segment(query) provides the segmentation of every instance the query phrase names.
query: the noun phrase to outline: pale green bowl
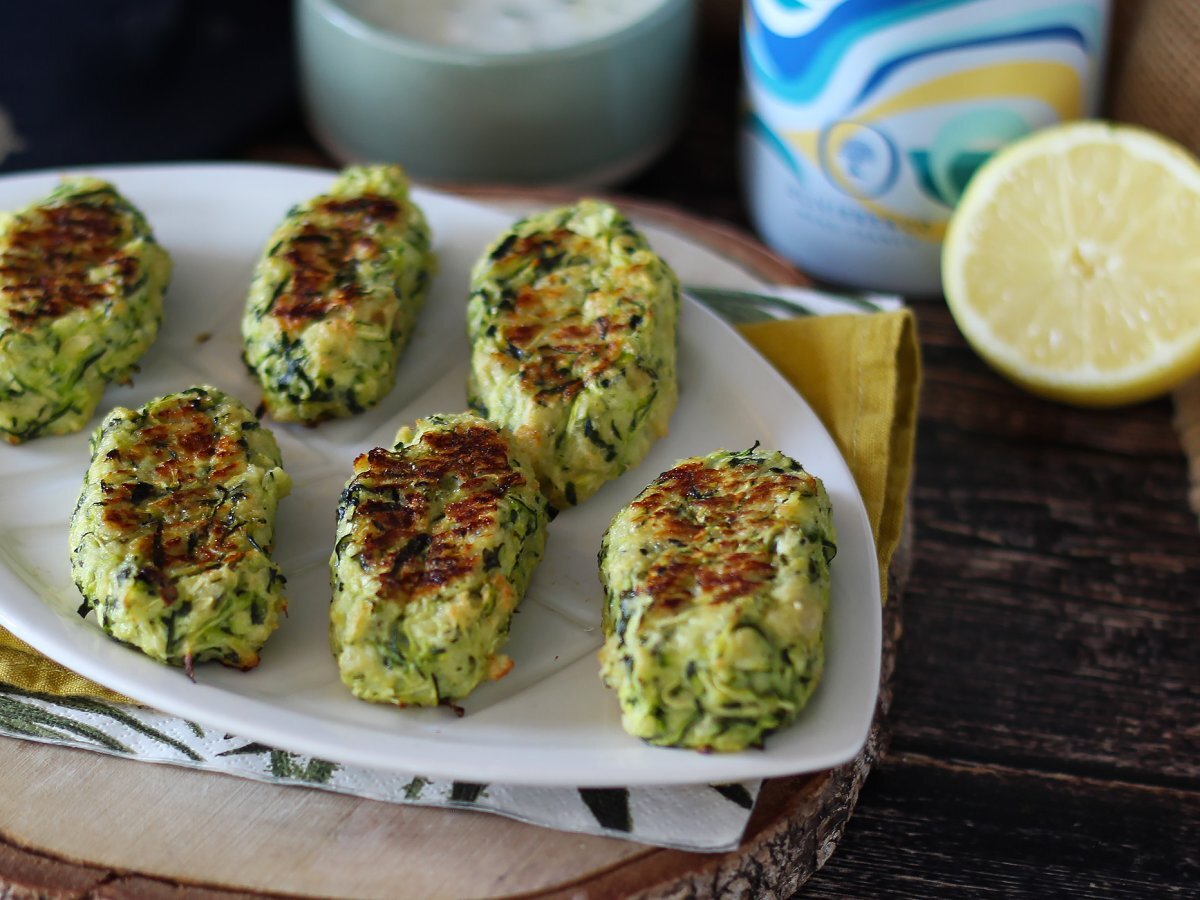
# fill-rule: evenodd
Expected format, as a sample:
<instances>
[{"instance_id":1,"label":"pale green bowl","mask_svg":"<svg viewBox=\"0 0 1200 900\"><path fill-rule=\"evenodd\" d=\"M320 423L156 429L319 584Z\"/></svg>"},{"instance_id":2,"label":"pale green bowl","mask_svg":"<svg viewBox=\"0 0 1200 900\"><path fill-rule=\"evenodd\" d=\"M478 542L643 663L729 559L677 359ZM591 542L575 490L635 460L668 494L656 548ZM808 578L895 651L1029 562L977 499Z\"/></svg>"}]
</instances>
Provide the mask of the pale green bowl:
<instances>
[{"instance_id":1,"label":"pale green bowl","mask_svg":"<svg viewBox=\"0 0 1200 900\"><path fill-rule=\"evenodd\" d=\"M696 20L694 0L670 0L645 18L613 34L573 46L518 54L493 54L435 46L400 37L355 17L333 0L296 0L297 43L304 102L313 134L340 162L398 161L418 180L539 184L605 185L620 181L650 163L677 136L685 111Z\"/></svg>"}]
</instances>

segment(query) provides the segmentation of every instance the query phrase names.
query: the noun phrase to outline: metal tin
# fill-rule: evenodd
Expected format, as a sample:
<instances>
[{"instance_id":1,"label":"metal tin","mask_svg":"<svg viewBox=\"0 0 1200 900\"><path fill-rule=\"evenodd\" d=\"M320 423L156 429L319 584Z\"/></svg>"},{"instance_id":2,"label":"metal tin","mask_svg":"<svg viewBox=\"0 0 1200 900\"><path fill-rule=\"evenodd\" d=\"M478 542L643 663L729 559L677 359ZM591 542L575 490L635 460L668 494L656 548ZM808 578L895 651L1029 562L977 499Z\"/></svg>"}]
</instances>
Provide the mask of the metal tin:
<instances>
[{"instance_id":1,"label":"metal tin","mask_svg":"<svg viewBox=\"0 0 1200 900\"><path fill-rule=\"evenodd\" d=\"M868 288L919 294L938 293L940 245L951 211L978 165L1003 145L1045 125L1097 114L1109 16L1110 0L806 0L746 0L742 32L746 108L742 138L743 183L751 218L765 242L818 278Z\"/></svg>"}]
</instances>

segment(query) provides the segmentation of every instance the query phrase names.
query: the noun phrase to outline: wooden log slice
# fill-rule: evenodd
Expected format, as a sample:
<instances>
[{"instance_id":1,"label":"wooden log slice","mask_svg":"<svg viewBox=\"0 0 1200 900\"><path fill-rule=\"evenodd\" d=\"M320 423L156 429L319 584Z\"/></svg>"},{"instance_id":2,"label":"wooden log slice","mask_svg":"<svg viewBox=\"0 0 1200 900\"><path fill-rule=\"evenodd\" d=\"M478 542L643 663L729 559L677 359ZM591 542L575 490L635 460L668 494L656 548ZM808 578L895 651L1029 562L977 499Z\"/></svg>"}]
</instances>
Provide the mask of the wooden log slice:
<instances>
[{"instance_id":1,"label":"wooden log slice","mask_svg":"<svg viewBox=\"0 0 1200 900\"><path fill-rule=\"evenodd\" d=\"M890 684L901 627L901 598L911 555L911 529L907 527L888 574L889 601L885 609L880 694L868 742L854 761L826 772L766 781L740 848L726 853L690 853L540 828L485 814L395 805L336 794L247 781L229 776L108 757L92 752L0 738L0 898L228 899L277 896L434 897L493 896L555 898L634 896L653 898L788 897L799 889L833 854L873 763L886 750ZM617 196L614 200L629 213L699 241L767 282L804 284L807 280L793 267L741 232L656 204ZM459 191L485 201L538 205L575 199L575 192L470 188Z\"/></svg>"}]
</instances>

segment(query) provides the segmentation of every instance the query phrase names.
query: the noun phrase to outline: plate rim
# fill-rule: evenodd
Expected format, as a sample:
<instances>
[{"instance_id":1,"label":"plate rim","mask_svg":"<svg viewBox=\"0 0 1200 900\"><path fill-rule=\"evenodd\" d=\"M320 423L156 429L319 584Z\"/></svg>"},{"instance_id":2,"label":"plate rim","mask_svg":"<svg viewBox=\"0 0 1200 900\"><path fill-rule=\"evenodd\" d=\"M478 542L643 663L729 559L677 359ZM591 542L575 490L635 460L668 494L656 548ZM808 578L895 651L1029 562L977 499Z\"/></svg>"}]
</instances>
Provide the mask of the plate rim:
<instances>
[{"instance_id":1,"label":"plate rim","mask_svg":"<svg viewBox=\"0 0 1200 900\"><path fill-rule=\"evenodd\" d=\"M864 717L861 737L855 746L798 767L795 763L758 757L755 764L739 765L756 751L705 756L712 762L705 777L687 776L678 780L640 779L635 771L612 772L609 776L586 782L569 772L543 771L537 774L521 768L490 767L486 773L473 769L470 778L494 783L552 786L625 786L702 783L797 774L822 770L853 759L865 742L874 716L882 648L882 608L877 551L860 489L846 459L806 398L775 369L737 329L695 300L688 298L694 316L697 312L763 364L763 375L803 405L820 425L843 470L854 499L853 518L859 528L866 524L866 560L870 583L874 585L875 615L866 624L874 634L866 636L877 651L865 662L873 689L871 715ZM192 698L168 696L168 703L141 701L164 713L224 728L233 720L219 712L212 716L203 700L208 691L217 691L235 712L245 704L247 708L231 732L282 748L331 760L326 744L306 738L303 726L296 733L267 723L254 723L254 735L245 733L245 718L268 701L197 683ZM172 162L148 164L135 163L19 172L0 176L0 183L33 181L56 175L87 174L118 179L122 174L155 175L194 173L218 178L223 174L246 171L327 178L337 170L302 165L255 162ZM61 656L42 649L43 635L36 625L26 623L9 609L7 594L14 588L37 598L37 592L5 563L0 561L0 625L54 660ZM163 690L146 689L136 683L136 675L112 670L80 653L66 655L73 671L136 699L139 694L161 698ZM668 224L654 225L652 211L641 222L668 231L707 255L719 257L754 279L741 260L725 257L713 246ZM501 201L492 202L414 183L414 192L434 195L497 212ZM466 780L458 764L442 769L437 764L420 766L421 773L440 778ZM286 722L295 719L294 727L310 724L314 714L303 714L289 708L273 707L276 717ZM348 765L380 768L378 761L359 758L333 760ZM437 742L436 737L406 733L402 739L420 744ZM697 753L666 748L646 748L657 753L682 753L693 759ZM586 654L561 671L580 665L593 654ZM393 772L412 772L412 767L385 766ZM95 638L111 640L97 631ZM555 752L571 754L569 748Z\"/></svg>"}]
</instances>

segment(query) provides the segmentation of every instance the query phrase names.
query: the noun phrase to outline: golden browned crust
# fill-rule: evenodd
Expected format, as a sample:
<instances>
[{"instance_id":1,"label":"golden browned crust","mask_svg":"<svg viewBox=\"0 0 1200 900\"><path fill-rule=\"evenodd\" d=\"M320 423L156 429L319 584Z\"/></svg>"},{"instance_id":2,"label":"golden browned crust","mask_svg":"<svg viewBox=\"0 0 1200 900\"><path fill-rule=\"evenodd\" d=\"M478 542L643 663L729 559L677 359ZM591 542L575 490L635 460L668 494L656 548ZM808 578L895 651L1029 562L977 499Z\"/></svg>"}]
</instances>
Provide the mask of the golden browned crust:
<instances>
[{"instance_id":1,"label":"golden browned crust","mask_svg":"<svg viewBox=\"0 0 1200 900\"><path fill-rule=\"evenodd\" d=\"M245 470L247 464L246 449L234 436L219 433L204 400L194 396L187 401L160 407L147 415L137 442L123 449L112 449L104 456L109 463L101 489L104 499L103 519L119 536L128 538L132 555L150 562L136 575L161 587L167 606L175 599L174 574L211 565L232 565L244 555L232 506L236 501L222 485Z\"/></svg>"},{"instance_id":2,"label":"golden browned crust","mask_svg":"<svg viewBox=\"0 0 1200 900\"><path fill-rule=\"evenodd\" d=\"M755 592L773 577L772 549L767 542L747 543L745 535L769 532L776 505L798 489L810 494L816 490L816 480L804 470L771 469L767 475L746 479L739 466L710 467L701 460L691 460L664 473L631 505L661 548L660 558L651 568L645 586L652 600L651 610L669 611L693 600L698 586L714 602L726 602Z\"/></svg>"},{"instance_id":3,"label":"golden browned crust","mask_svg":"<svg viewBox=\"0 0 1200 900\"><path fill-rule=\"evenodd\" d=\"M551 271L532 286L519 287L509 307L498 310L494 323L505 344L506 367L515 366L521 383L534 392L535 400L542 405L569 404L587 384L603 377L629 347L628 336L640 324L642 316L632 304L589 322L581 309L564 308L560 300L565 288ZM585 255L591 252L589 239L564 228L517 238L498 255L492 254L500 268L520 264L527 258L535 268L552 269L566 254Z\"/></svg>"},{"instance_id":4,"label":"golden browned crust","mask_svg":"<svg viewBox=\"0 0 1200 900\"><path fill-rule=\"evenodd\" d=\"M120 251L127 240L124 210L77 201L30 210L21 217L9 233L9 242L0 264L0 275L4 282L0 287L10 321L19 327L29 327L41 321L57 318L74 309L85 308L123 292L124 286L136 278L139 267L138 260ZM89 274L95 267L115 266L117 277L98 282L90 281Z\"/></svg>"},{"instance_id":5,"label":"golden browned crust","mask_svg":"<svg viewBox=\"0 0 1200 900\"><path fill-rule=\"evenodd\" d=\"M381 251L378 242L369 235L368 228L374 223L396 221L401 211L399 204L388 198L375 195L364 195L347 199L327 198L318 203L309 214L314 221L307 222L296 236L289 238L277 252L292 265L292 272L271 307L271 314L285 331L294 335L311 322L325 319L334 311L351 308L361 291L353 277L342 277L342 272L356 261L375 257Z\"/></svg>"},{"instance_id":6,"label":"golden browned crust","mask_svg":"<svg viewBox=\"0 0 1200 900\"><path fill-rule=\"evenodd\" d=\"M379 576L385 598L408 603L425 591L437 590L451 580L466 575L482 564L480 555L468 549L476 544L467 538L498 528L498 503L512 487L525 483L525 478L510 465L508 446L502 436L492 428L477 425L423 433L415 447L394 451L377 448L355 459L356 475L346 494L353 499L356 485L367 488L375 495L358 503L356 531L362 568ZM457 483L456 498L440 509L442 520L434 527L436 497L447 483Z\"/></svg>"}]
</instances>

